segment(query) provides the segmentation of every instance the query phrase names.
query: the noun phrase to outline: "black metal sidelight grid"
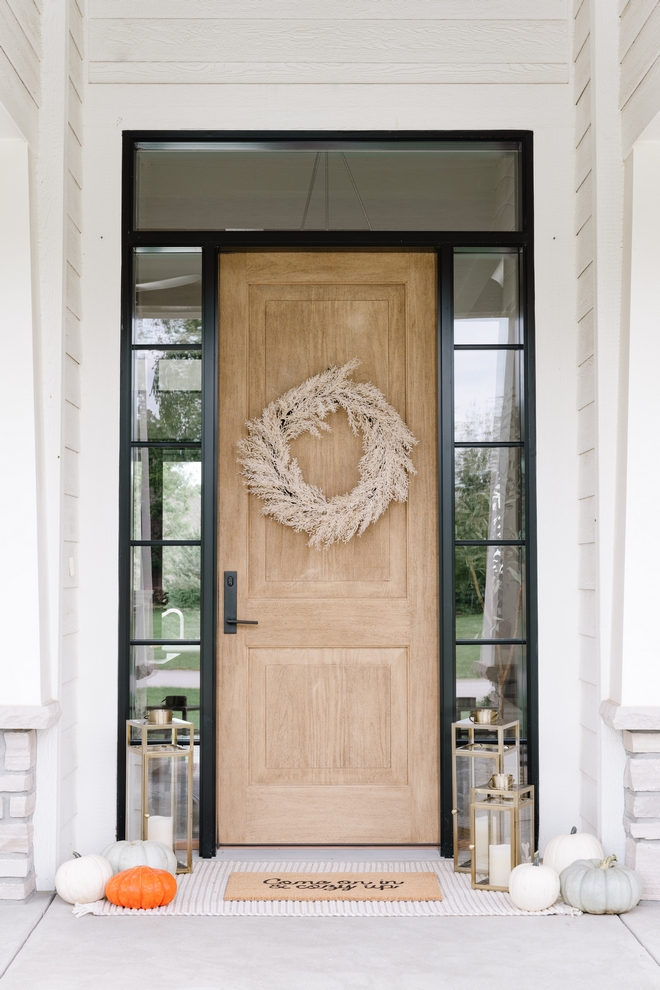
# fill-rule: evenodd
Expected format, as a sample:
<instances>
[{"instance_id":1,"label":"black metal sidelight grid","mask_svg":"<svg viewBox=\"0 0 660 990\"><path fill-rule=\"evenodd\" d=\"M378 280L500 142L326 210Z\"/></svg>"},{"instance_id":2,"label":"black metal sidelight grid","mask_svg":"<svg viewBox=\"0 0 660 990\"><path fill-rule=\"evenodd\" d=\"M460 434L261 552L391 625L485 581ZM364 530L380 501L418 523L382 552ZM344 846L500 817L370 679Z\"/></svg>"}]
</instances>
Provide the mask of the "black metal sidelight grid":
<instances>
[{"instance_id":1,"label":"black metal sidelight grid","mask_svg":"<svg viewBox=\"0 0 660 990\"><path fill-rule=\"evenodd\" d=\"M131 641L131 555L135 546L201 546L200 640L154 641L154 645L188 644L200 646L200 856L216 855L216 740L215 736L217 601L217 381L218 260L222 250L258 248L376 248L435 247L438 258L438 437L440 568L440 739L428 742L440 748L441 780L441 847L443 855L452 856L451 785L451 722L455 720L456 647L474 640L456 640L454 560L455 546L519 545L524 548L526 626L524 638L492 642L526 646L527 779L538 786L535 464L532 133L522 132L163 132L125 132L123 153L121 417L119 589L119 697L117 837L123 837L125 821L125 776L124 721L130 714L129 684ZM435 141L488 142L517 142L520 149L520 230L512 231L233 230L143 231L135 230L135 148L139 142L251 142L294 141L298 144L325 142L326 147L352 140L370 143ZM525 345L498 345L521 351L524 388L522 441L465 443L461 446L524 447L525 464L524 479L525 530L521 540L454 540L454 425L453 394L455 349L492 349L491 345L453 345L453 285L455 249L508 249L520 252L521 315L525 326ZM199 248L202 254L202 385L202 440L189 443L178 441L135 441L132 435L133 260L136 247ZM202 462L201 537L199 541L140 541L131 539L131 458L134 447L151 445L165 449L190 447L199 450ZM192 344L182 344L179 349L193 351Z\"/></svg>"}]
</instances>

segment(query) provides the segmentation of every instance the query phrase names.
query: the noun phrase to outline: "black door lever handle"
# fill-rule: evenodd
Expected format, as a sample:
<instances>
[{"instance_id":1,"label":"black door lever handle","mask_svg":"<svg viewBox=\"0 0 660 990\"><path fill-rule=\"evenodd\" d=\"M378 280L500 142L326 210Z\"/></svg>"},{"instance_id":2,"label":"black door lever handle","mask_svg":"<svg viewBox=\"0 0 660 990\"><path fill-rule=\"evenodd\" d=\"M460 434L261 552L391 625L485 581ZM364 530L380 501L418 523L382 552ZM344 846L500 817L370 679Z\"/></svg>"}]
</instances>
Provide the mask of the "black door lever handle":
<instances>
[{"instance_id":1,"label":"black door lever handle","mask_svg":"<svg viewBox=\"0 0 660 990\"><path fill-rule=\"evenodd\" d=\"M258 621L254 620L241 620L235 617L237 610L237 571L224 571L224 634L236 634L236 626L239 624L245 624L258 625Z\"/></svg>"}]
</instances>

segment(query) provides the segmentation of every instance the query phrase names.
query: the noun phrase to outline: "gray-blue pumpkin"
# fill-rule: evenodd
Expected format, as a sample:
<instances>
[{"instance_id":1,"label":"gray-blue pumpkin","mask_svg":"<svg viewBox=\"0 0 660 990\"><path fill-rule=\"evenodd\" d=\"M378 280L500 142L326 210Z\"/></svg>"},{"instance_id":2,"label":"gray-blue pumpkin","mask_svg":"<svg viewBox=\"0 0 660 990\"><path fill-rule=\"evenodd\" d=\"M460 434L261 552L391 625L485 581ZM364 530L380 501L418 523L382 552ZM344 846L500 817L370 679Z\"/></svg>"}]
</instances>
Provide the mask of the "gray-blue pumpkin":
<instances>
[{"instance_id":1,"label":"gray-blue pumpkin","mask_svg":"<svg viewBox=\"0 0 660 990\"><path fill-rule=\"evenodd\" d=\"M595 859L577 860L563 870L560 876L561 896L566 903L589 914L619 914L624 913L635 907L641 898L643 887L641 877L633 870L616 862L616 856L612 855L602 860Z\"/></svg>"}]
</instances>

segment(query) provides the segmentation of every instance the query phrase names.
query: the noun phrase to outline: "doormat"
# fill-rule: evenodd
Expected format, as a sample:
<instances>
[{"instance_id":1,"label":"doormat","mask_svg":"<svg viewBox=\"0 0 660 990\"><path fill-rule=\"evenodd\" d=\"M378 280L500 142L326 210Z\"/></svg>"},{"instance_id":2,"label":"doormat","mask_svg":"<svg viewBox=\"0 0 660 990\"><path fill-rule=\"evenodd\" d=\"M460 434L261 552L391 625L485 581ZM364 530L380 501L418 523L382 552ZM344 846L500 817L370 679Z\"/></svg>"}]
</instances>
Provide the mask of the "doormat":
<instances>
[{"instance_id":1,"label":"doormat","mask_svg":"<svg viewBox=\"0 0 660 990\"><path fill-rule=\"evenodd\" d=\"M292 873L281 871L266 874L234 871L229 876L224 895L224 901L408 901L431 901L442 900L437 872L380 872L358 874L354 872L310 873L302 872Z\"/></svg>"},{"instance_id":2,"label":"doormat","mask_svg":"<svg viewBox=\"0 0 660 990\"><path fill-rule=\"evenodd\" d=\"M195 862L193 873L178 876L178 893L170 905L148 910L122 908L105 900L83 905L74 905L73 912L77 915L114 916L118 915L264 917L394 917L427 916L522 916L530 914L515 907L508 893L472 890L469 874L453 872L453 860L441 860L418 862L308 862L249 862L204 860ZM225 893L231 873L249 873L276 876L284 872L301 874L347 874L359 876L376 873L435 873L443 895L442 900L381 901L329 900L225 900ZM578 916L581 912L558 901L554 906L536 914Z\"/></svg>"}]
</instances>

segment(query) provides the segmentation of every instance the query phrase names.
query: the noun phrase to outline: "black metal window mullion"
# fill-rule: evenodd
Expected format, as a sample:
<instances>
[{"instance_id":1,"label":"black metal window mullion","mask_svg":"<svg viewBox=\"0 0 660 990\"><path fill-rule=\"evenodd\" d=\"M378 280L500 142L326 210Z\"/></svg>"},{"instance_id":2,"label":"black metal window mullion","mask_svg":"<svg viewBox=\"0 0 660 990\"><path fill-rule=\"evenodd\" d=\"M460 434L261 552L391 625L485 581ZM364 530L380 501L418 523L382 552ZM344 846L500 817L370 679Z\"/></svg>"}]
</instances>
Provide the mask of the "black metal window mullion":
<instances>
[{"instance_id":1,"label":"black metal window mullion","mask_svg":"<svg viewBox=\"0 0 660 990\"><path fill-rule=\"evenodd\" d=\"M217 543L217 443L218 431L217 414L218 404L217 347L218 251L215 242L205 242L202 251L202 462L202 515L200 649L200 774L199 797L199 854L203 859L216 856L216 744L215 731L216 685L217 573L216 547Z\"/></svg>"},{"instance_id":2,"label":"black metal window mullion","mask_svg":"<svg viewBox=\"0 0 660 990\"><path fill-rule=\"evenodd\" d=\"M453 395L454 361L453 338L453 242L439 245L438 310L438 438L440 573L440 687L441 694L440 759L441 772L440 791L441 854L449 859L453 856L452 781L452 738L451 725L455 718L456 655L455 636L454 505L454 408Z\"/></svg>"}]
</instances>

